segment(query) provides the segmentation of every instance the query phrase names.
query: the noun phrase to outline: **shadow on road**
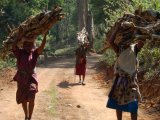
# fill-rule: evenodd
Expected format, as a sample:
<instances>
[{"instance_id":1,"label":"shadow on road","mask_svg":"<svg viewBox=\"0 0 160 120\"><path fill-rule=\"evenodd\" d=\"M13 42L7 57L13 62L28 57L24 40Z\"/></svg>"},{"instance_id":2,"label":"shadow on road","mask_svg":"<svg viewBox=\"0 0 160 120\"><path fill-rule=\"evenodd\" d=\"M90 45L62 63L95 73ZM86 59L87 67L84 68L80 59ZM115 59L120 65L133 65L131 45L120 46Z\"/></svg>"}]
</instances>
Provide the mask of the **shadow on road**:
<instances>
[{"instance_id":1,"label":"shadow on road","mask_svg":"<svg viewBox=\"0 0 160 120\"><path fill-rule=\"evenodd\" d=\"M75 86L82 85L79 83L70 83L67 81L64 81L60 82L57 86L61 88L69 88Z\"/></svg>"}]
</instances>

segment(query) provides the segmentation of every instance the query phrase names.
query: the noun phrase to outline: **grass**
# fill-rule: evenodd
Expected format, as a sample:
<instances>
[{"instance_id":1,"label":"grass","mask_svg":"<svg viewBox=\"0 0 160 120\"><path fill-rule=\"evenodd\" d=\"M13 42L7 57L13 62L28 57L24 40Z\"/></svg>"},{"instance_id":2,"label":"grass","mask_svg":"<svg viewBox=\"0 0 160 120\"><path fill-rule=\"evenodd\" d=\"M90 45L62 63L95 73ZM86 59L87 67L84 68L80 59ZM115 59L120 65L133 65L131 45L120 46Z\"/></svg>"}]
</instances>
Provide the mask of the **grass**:
<instances>
[{"instance_id":1,"label":"grass","mask_svg":"<svg viewBox=\"0 0 160 120\"><path fill-rule=\"evenodd\" d=\"M55 55L59 56L66 55L74 55L75 53L75 47L69 47L65 48L59 49L55 51Z\"/></svg>"},{"instance_id":2,"label":"grass","mask_svg":"<svg viewBox=\"0 0 160 120\"><path fill-rule=\"evenodd\" d=\"M57 101L56 98L57 94L55 84L54 82L51 86L51 89L48 91L50 96L51 96L51 99L49 108L49 112L52 116L56 116L57 115L56 110L56 105Z\"/></svg>"}]
</instances>

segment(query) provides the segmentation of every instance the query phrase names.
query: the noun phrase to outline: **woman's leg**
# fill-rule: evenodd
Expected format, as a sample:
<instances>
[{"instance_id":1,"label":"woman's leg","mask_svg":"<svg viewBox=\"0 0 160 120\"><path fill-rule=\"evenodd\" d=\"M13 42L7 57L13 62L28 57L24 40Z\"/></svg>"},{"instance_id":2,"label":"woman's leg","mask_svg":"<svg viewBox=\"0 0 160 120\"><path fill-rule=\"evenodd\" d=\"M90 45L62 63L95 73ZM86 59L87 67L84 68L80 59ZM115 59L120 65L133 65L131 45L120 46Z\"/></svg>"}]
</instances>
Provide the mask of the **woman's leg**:
<instances>
[{"instance_id":1,"label":"woman's leg","mask_svg":"<svg viewBox=\"0 0 160 120\"><path fill-rule=\"evenodd\" d=\"M35 95L34 98L31 99L30 97L28 101L29 102L28 106L29 110L29 120L31 119L34 107Z\"/></svg>"},{"instance_id":2,"label":"woman's leg","mask_svg":"<svg viewBox=\"0 0 160 120\"><path fill-rule=\"evenodd\" d=\"M81 83L81 75L79 75L79 83Z\"/></svg>"},{"instance_id":3,"label":"woman's leg","mask_svg":"<svg viewBox=\"0 0 160 120\"><path fill-rule=\"evenodd\" d=\"M27 101L23 101L22 104L23 110L25 115L25 119L28 118L28 112L27 105Z\"/></svg>"},{"instance_id":4,"label":"woman's leg","mask_svg":"<svg viewBox=\"0 0 160 120\"><path fill-rule=\"evenodd\" d=\"M122 111L118 110L116 110L117 120L122 120Z\"/></svg>"},{"instance_id":5,"label":"woman's leg","mask_svg":"<svg viewBox=\"0 0 160 120\"><path fill-rule=\"evenodd\" d=\"M137 120L137 116L139 116L135 113L131 113L131 120Z\"/></svg>"},{"instance_id":6,"label":"woman's leg","mask_svg":"<svg viewBox=\"0 0 160 120\"><path fill-rule=\"evenodd\" d=\"M84 84L85 74L83 76L82 84Z\"/></svg>"}]
</instances>

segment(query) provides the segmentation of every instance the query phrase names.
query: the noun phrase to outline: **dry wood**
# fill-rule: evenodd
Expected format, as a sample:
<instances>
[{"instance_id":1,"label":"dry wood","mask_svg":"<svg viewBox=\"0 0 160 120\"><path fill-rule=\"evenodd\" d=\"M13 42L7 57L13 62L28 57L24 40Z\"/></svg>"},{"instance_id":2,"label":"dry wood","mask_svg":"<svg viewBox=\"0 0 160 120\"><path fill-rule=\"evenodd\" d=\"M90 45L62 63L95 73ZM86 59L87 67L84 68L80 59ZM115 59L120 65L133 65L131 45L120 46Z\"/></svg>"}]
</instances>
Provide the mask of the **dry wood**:
<instances>
[{"instance_id":1,"label":"dry wood","mask_svg":"<svg viewBox=\"0 0 160 120\"><path fill-rule=\"evenodd\" d=\"M88 33L85 28L84 26L83 29L77 33L77 38L79 45L89 44L88 37Z\"/></svg>"},{"instance_id":2,"label":"dry wood","mask_svg":"<svg viewBox=\"0 0 160 120\"><path fill-rule=\"evenodd\" d=\"M19 34L23 35L22 36L22 37L29 38L35 38L39 35L41 35L45 33L50 29L52 28L52 26L60 20L63 19L64 15L64 14L61 13L62 9L61 7L56 6L50 11L44 11L40 13L35 16L31 16L28 18L23 22L17 28L11 29L11 27L8 27L8 28L10 32L5 41L3 41L3 47L1 51L1 57L3 57L9 54L12 48L12 44L16 41Z\"/></svg>"},{"instance_id":3,"label":"dry wood","mask_svg":"<svg viewBox=\"0 0 160 120\"><path fill-rule=\"evenodd\" d=\"M115 42L118 46L122 44L129 44L133 43L138 40L142 40L146 41L147 39L151 41L160 41L160 13L153 10L150 10L142 11L142 9L140 8L134 11L136 12L133 14L129 13L125 13L122 18L119 18L106 34L106 39L104 44L104 48L101 49L103 53L104 49L106 49L110 47L108 40L113 32L115 28L115 25L118 21L121 24L116 35Z\"/></svg>"}]
</instances>

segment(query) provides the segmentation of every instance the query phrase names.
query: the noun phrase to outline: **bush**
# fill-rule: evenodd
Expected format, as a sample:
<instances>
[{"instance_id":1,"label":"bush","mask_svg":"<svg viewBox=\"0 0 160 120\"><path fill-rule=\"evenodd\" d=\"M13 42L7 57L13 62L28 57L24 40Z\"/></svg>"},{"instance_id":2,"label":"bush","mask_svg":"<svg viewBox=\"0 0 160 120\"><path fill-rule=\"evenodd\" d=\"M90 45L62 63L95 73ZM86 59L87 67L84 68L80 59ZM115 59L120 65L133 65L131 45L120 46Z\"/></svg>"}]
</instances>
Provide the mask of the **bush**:
<instances>
[{"instance_id":1,"label":"bush","mask_svg":"<svg viewBox=\"0 0 160 120\"><path fill-rule=\"evenodd\" d=\"M8 67L14 67L16 65L16 61L15 58L9 58L5 60L0 59L0 69Z\"/></svg>"},{"instance_id":2,"label":"bush","mask_svg":"<svg viewBox=\"0 0 160 120\"><path fill-rule=\"evenodd\" d=\"M96 38L94 42L94 48L97 52L98 51L102 48L103 48L103 39L101 38Z\"/></svg>"},{"instance_id":3,"label":"bush","mask_svg":"<svg viewBox=\"0 0 160 120\"><path fill-rule=\"evenodd\" d=\"M75 47L66 47L68 48L59 49L55 51L55 55L70 55L68 56L73 55L75 54Z\"/></svg>"},{"instance_id":4,"label":"bush","mask_svg":"<svg viewBox=\"0 0 160 120\"><path fill-rule=\"evenodd\" d=\"M101 59L101 61L105 61L105 62L108 66L112 66L115 62L116 58L116 56L115 52L111 49L107 49L107 50L103 55Z\"/></svg>"},{"instance_id":5,"label":"bush","mask_svg":"<svg viewBox=\"0 0 160 120\"><path fill-rule=\"evenodd\" d=\"M146 80L149 80L153 78L153 76L155 76L156 74L157 79L160 78L160 76L158 75L159 77L157 77L157 73L159 73L160 71L160 65L159 67L160 63L160 48L156 47L158 48L154 47L150 47L149 44L146 44L139 54L140 64L140 68L141 66L142 71L145 71L145 76L144 76Z\"/></svg>"}]
</instances>

